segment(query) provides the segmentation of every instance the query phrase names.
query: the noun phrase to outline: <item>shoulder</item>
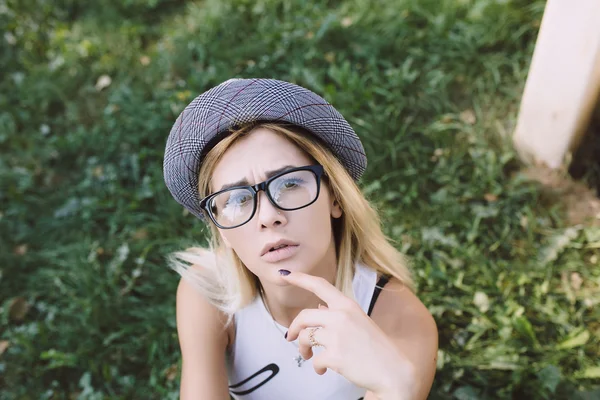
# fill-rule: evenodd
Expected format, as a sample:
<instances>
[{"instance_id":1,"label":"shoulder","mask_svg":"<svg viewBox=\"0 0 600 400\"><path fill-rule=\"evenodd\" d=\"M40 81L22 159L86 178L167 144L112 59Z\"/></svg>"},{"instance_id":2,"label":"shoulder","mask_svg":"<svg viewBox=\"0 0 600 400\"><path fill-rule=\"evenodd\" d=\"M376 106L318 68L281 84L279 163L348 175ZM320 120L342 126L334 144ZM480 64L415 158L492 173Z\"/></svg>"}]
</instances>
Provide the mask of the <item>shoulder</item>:
<instances>
[{"instance_id":1,"label":"shoulder","mask_svg":"<svg viewBox=\"0 0 600 400\"><path fill-rule=\"evenodd\" d=\"M434 320L430 312L413 291L395 278L390 278L381 291L372 311L371 317L383 330L393 334L402 326L410 325L414 329L415 327L428 333L437 334L437 328Z\"/></svg>"},{"instance_id":2,"label":"shoulder","mask_svg":"<svg viewBox=\"0 0 600 400\"><path fill-rule=\"evenodd\" d=\"M427 308L415 294L415 293L395 278L391 278L381 291L372 311L371 318L390 338L399 343L404 342L431 352L437 354L438 340L438 332L436 322Z\"/></svg>"},{"instance_id":3,"label":"shoulder","mask_svg":"<svg viewBox=\"0 0 600 400\"><path fill-rule=\"evenodd\" d=\"M185 342L187 338L191 343L195 343L199 335L203 336L206 340L210 340L214 342L219 343L223 346L228 346L231 341L232 324L227 324L227 316L207 301L207 299L192 286L186 279L182 278L178 286L176 300L177 323L180 339Z\"/></svg>"}]
</instances>

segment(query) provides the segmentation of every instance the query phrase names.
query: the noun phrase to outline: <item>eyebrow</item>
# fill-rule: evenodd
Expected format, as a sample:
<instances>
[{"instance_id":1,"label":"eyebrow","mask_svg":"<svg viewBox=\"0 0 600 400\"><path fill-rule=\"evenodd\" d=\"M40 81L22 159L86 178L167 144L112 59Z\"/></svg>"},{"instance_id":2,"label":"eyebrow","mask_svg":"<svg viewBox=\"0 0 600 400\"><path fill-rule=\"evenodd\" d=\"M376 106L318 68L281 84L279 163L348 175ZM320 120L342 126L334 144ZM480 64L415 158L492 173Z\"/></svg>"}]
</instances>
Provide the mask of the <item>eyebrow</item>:
<instances>
[{"instance_id":1,"label":"eyebrow","mask_svg":"<svg viewBox=\"0 0 600 400\"><path fill-rule=\"evenodd\" d=\"M296 168L298 167L296 166L291 165L287 165L280 168L273 170L268 171L265 173L266 179L267 180L273 176L274 176L289 169ZM248 180L245 178L242 179L233 183L225 184L217 191L220 191L234 187L239 186L248 186L249 184Z\"/></svg>"}]
</instances>

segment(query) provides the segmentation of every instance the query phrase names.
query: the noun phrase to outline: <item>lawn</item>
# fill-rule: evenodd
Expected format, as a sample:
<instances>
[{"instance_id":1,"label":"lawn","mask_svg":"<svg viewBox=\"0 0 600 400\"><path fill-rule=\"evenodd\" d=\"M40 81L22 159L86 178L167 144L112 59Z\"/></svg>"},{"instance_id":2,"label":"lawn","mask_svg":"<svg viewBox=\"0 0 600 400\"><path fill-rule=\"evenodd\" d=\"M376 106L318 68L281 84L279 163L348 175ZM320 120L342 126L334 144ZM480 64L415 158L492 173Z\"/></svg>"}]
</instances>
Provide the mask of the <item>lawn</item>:
<instances>
[{"instance_id":1,"label":"lawn","mask_svg":"<svg viewBox=\"0 0 600 400\"><path fill-rule=\"evenodd\" d=\"M205 241L207 229L173 201L162 180L162 158L168 132L178 113L199 93L231 77L271 77L295 82L321 94L345 115L362 139L370 162L360 186L381 211L386 232L411 259L420 297L436 318L440 335L438 370L430 399L600 399L600 227L570 222L561 203L524 175L509 141L544 8L543 0L355 0L347 1L207 0L195 2L179 0L56 0L0 0L0 295L0 399L177 399L180 361L174 313L177 276L164 262L168 252Z\"/></svg>"}]
</instances>

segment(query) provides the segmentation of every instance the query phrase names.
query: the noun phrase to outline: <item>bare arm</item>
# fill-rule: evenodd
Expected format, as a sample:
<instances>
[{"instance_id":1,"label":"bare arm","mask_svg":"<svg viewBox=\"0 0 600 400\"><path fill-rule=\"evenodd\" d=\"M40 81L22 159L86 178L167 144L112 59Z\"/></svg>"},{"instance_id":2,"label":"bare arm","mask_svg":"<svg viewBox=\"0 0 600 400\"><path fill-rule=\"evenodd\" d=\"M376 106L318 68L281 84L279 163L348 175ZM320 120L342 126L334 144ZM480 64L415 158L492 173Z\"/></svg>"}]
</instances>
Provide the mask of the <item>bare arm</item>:
<instances>
[{"instance_id":1,"label":"bare arm","mask_svg":"<svg viewBox=\"0 0 600 400\"><path fill-rule=\"evenodd\" d=\"M228 384L225 361L225 353L228 342L228 336L223 324L224 316L187 282L181 278L177 292L177 327L182 357L182 369L180 389L180 400L210 399L229 399Z\"/></svg>"},{"instance_id":2,"label":"bare arm","mask_svg":"<svg viewBox=\"0 0 600 400\"><path fill-rule=\"evenodd\" d=\"M435 374L438 345L438 333L436 324L430 313L417 296L396 279L392 279L383 289L373 309L372 318L377 324L396 344L401 351L411 362L415 371L416 388L415 399L426 399L431 388ZM370 392L365 400L377 399Z\"/></svg>"}]
</instances>

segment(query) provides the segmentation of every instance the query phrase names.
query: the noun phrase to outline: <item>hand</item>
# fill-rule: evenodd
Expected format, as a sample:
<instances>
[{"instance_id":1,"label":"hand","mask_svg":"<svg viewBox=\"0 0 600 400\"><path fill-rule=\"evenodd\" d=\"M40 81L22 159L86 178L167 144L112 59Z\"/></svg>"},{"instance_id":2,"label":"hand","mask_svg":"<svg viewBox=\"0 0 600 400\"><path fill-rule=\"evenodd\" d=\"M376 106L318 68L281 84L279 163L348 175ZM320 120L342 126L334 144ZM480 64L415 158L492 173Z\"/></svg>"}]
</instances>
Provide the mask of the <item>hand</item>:
<instances>
[{"instance_id":1,"label":"hand","mask_svg":"<svg viewBox=\"0 0 600 400\"><path fill-rule=\"evenodd\" d=\"M347 297L325 279L298 272L294 272L281 278L289 283L314 293L326 303L328 307L322 306L317 309L306 309L300 312L288 328L287 340L292 341L299 337L299 349L303 359L310 359L313 355L309 335L314 327L320 327L314 333L314 340L326 349L313 357L313 366L317 374L323 375L329 367L356 385L367 389L380 398L407 399L412 391L413 381L412 367L393 342L373 321L356 302Z\"/></svg>"}]
</instances>

